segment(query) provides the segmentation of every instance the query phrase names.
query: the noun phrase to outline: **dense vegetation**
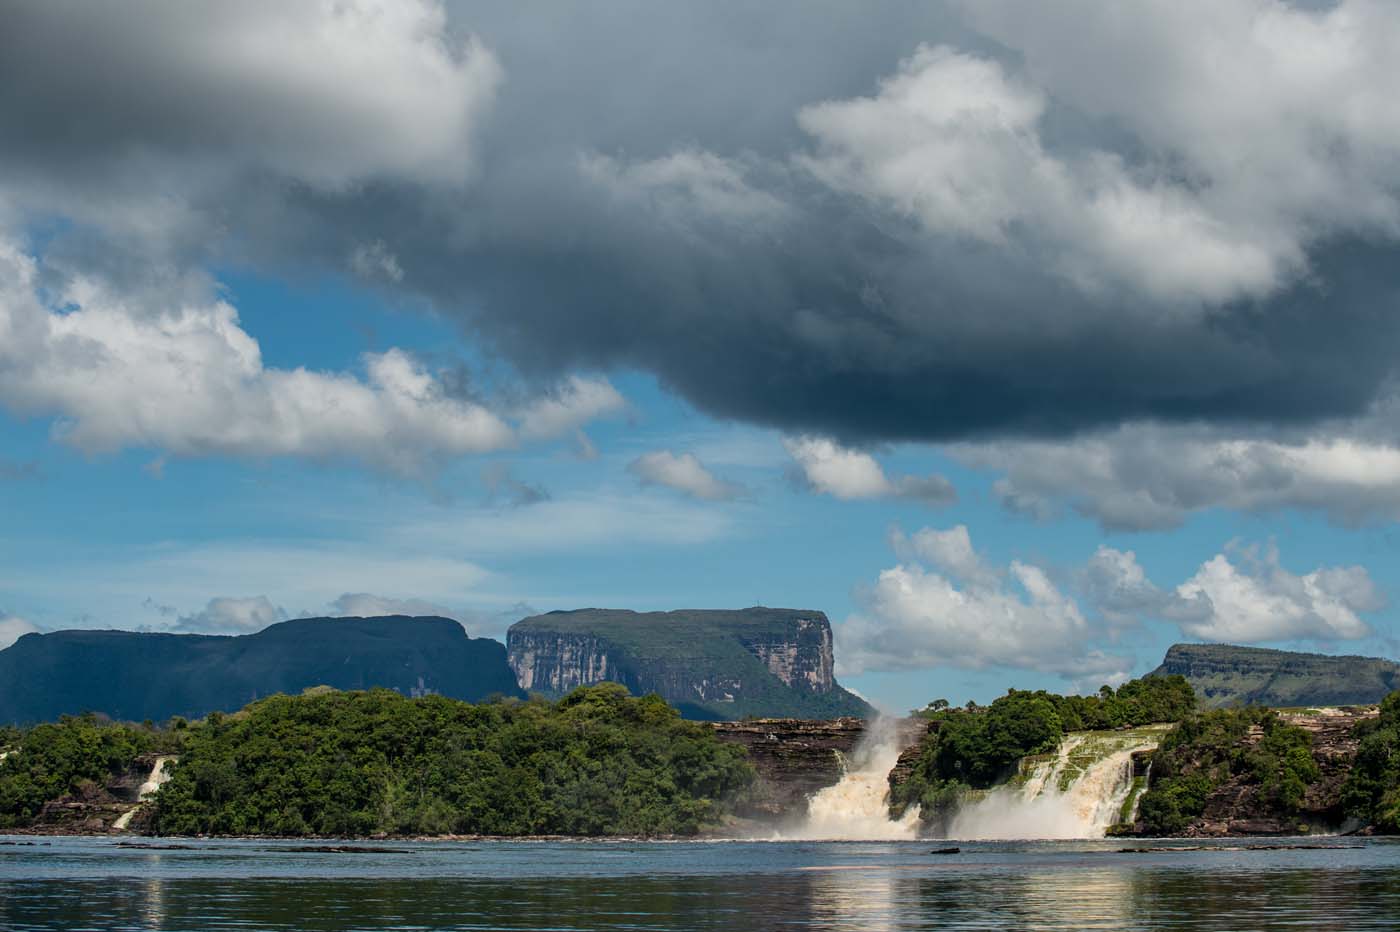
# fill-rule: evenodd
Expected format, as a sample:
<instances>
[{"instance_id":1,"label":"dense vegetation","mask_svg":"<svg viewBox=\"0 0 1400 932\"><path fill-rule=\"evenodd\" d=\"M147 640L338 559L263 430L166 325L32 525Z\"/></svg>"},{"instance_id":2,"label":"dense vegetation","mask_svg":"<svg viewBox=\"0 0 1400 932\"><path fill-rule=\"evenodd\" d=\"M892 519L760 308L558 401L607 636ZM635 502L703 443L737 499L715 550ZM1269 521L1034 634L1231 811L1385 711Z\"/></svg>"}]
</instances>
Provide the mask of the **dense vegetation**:
<instances>
[{"instance_id":1,"label":"dense vegetation","mask_svg":"<svg viewBox=\"0 0 1400 932\"><path fill-rule=\"evenodd\" d=\"M1381 705L1379 718L1358 725L1359 748L1354 765L1343 788L1343 802L1348 815L1374 827L1377 831L1389 834L1400 834L1400 690L1388 696Z\"/></svg>"},{"instance_id":2,"label":"dense vegetation","mask_svg":"<svg viewBox=\"0 0 1400 932\"><path fill-rule=\"evenodd\" d=\"M1152 758L1150 783L1139 804L1139 819L1146 834L1166 835L1180 832L1202 813L1211 793L1231 780L1256 788L1263 811L1285 818L1295 814L1309 785L1317 781L1321 773L1311 752L1312 736L1305 730L1284 722L1273 710L1257 707L1210 711L1184 719L1164 740ZM1262 730L1261 738L1251 744L1245 738L1255 726Z\"/></svg>"},{"instance_id":3,"label":"dense vegetation","mask_svg":"<svg viewBox=\"0 0 1400 932\"><path fill-rule=\"evenodd\" d=\"M1379 658L1326 655L1219 644L1177 644L1168 649L1162 665L1153 672L1158 675L1181 674L1189 680L1205 709L1237 705L1261 705L1279 708L1363 705L1378 703L1393 690L1400 689L1400 664Z\"/></svg>"},{"instance_id":4,"label":"dense vegetation","mask_svg":"<svg viewBox=\"0 0 1400 932\"><path fill-rule=\"evenodd\" d=\"M267 698L232 716L213 716L191 734L170 779L158 797L154 826L159 833L314 835L423 834L689 834L721 817L728 803L754 776L742 749L720 743L707 727L685 721L659 697L631 698L622 686L609 683L579 689L559 701L502 701L473 705L440 697L408 699L386 690Z\"/></svg>"},{"instance_id":5,"label":"dense vegetation","mask_svg":"<svg viewBox=\"0 0 1400 932\"><path fill-rule=\"evenodd\" d=\"M1053 750L1067 732L1105 729L1181 720L1194 712L1195 698L1190 686L1180 675L1133 680L1115 690L1105 685L1096 696L1064 696L1041 691L1010 691L986 707L952 708L940 699L922 712L935 723L908 780L895 789L890 803L897 813L916 803L928 822L942 817L968 789L986 789L1010 777L1023 757Z\"/></svg>"},{"instance_id":6,"label":"dense vegetation","mask_svg":"<svg viewBox=\"0 0 1400 932\"><path fill-rule=\"evenodd\" d=\"M0 765L0 830L27 826L39 812L45 802L84 790L84 784L98 784L130 767L140 754L175 751L185 733L181 730L117 724L91 716L64 717L57 723L40 725L25 731L13 728L0 729L0 752L8 752Z\"/></svg>"}]
</instances>

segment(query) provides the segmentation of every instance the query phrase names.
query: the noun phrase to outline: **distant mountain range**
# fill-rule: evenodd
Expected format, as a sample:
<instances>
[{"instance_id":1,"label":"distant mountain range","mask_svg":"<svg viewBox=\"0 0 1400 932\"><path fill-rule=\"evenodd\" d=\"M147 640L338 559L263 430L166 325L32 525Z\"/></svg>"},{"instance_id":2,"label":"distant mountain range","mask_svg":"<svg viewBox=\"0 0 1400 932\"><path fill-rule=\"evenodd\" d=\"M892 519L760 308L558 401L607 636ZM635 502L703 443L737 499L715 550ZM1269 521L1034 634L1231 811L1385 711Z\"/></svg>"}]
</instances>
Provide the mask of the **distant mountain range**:
<instances>
[{"instance_id":1,"label":"distant mountain range","mask_svg":"<svg viewBox=\"0 0 1400 932\"><path fill-rule=\"evenodd\" d=\"M560 696L580 685L615 680L637 695L656 692L691 719L736 720L748 717L815 719L873 715L871 705L835 681L831 626L822 611L758 607L732 611L698 610L646 613L607 609L553 612L524 619L510 627L507 646L490 639L468 637L456 621L439 617L310 618L279 623L255 634L232 636L81 630L25 635L0 654L0 724L37 722L89 711L128 721L202 717L212 711L234 711L259 698L323 685L341 689L389 688L409 696L433 693L475 702L495 694ZM1172 645L1155 674L1183 674L1207 708L1249 703L1285 707L1372 704L1400 687L1400 664L1379 658L1334 656L1225 645Z\"/></svg>"},{"instance_id":2,"label":"distant mountain range","mask_svg":"<svg viewBox=\"0 0 1400 932\"><path fill-rule=\"evenodd\" d=\"M1233 705L1264 705L1285 707L1360 705L1376 703L1400 686L1400 664L1385 659L1356 656L1338 656L1216 644L1178 644L1171 647L1154 675L1180 674L1190 682L1203 706L1211 708Z\"/></svg>"},{"instance_id":3,"label":"distant mountain range","mask_svg":"<svg viewBox=\"0 0 1400 932\"><path fill-rule=\"evenodd\" d=\"M200 717L212 711L235 711L255 699L279 692L295 694L310 686L325 685L341 689L390 688L409 696L431 692L475 702L492 694L522 695L506 662L504 646L492 639L468 638L460 624L447 618L391 616L375 618L310 618L275 624L255 634L239 636L188 635L81 630L26 635L0 654L0 722L25 723L53 720L64 714L98 711L120 721L164 720L172 716Z\"/></svg>"},{"instance_id":4,"label":"distant mountain range","mask_svg":"<svg viewBox=\"0 0 1400 932\"><path fill-rule=\"evenodd\" d=\"M647 613L610 609L588 609L550 613L525 619L510 627L507 641L509 661L523 689L558 696L580 685L609 679L625 684L633 694L656 692L691 718L735 720L746 716L824 719L846 716L869 717L875 712L870 705L835 682L831 627L821 611L757 607L740 610L687 610Z\"/></svg>"},{"instance_id":5,"label":"distant mountain range","mask_svg":"<svg viewBox=\"0 0 1400 932\"><path fill-rule=\"evenodd\" d=\"M0 723L31 723L92 710L128 722L201 717L212 711L233 711L260 697L323 685L341 689L390 688L408 696L435 693L474 702L494 694L523 697L527 690L557 697L577 686L610 680L624 683L635 695L657 692L691 718L714 719L753 716L815 718L873 714L871 706L834 682L831 627L822 612L759 608L736 611L685 611L646 614L606 610L553 613L521 621L510 629L510 663L505 646L494 640L468 637L456 621L434 617L313 618L279 623L253 635L222 636L75 630L26 635L0 654Z\"/></svg>"}]
</instances>

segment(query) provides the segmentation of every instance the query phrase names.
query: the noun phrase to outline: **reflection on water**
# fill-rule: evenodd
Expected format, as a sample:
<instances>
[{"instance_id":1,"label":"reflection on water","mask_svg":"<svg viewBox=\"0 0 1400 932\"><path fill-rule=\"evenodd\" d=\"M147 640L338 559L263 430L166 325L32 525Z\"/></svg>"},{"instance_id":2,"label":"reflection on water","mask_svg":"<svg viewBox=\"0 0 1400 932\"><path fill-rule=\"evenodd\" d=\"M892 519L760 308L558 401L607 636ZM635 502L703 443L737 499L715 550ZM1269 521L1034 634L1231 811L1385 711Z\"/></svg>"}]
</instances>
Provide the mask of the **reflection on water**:
<instances>
[{"instance_id":1,"label":"reflection on water","mask_svg":"<svg viewBox=\"0 0 1400 932\"><path fill-rule=\"evenodd\" d=\"M900 897L897 887L896 871L873 869L856 871L836 870L816 871L809 874L805 908L809 913L810 923L818 927L835 929L858 928L876 932L887 932L906 927L899 924Z\"/></svg>"},{"instance_id":2,"label":"reflection on water","mask_svg":"<svg viewBox=\"0 0 1400 932\"><path fill-rule=\"evenodd\" d=\"M187 852L130 852L88 842L22 849L0 847L0 928L10 932L93 930L165 932L412 930L705 930L709 929L956 930L1347 930L1400 929L1400 845L1372 844L1361 850L1309 851L1225 850L1120 853L1112 844L973 845L952 856L931 855L927 845L737 844L655 845L400 845L393 854L298 853L291 847L197 845Z\"/></svg>"}]
</instances>

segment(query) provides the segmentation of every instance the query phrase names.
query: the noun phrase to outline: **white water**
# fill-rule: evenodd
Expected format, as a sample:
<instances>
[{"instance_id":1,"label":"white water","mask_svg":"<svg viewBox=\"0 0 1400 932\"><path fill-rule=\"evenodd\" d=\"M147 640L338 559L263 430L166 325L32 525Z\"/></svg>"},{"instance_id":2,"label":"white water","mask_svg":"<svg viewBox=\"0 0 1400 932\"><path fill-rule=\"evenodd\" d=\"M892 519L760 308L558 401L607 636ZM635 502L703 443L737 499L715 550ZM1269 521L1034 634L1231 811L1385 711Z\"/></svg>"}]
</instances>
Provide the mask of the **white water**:
<instances>
[{"instance_id":1,"label":"white water","mask_svg":"<svg viewBox=\"0 0 1400 932\"><path fill-rule=\"evenodd\" d=\"M135 814L146 800L157 792L161 786L170 779L165 770L167 764L177 758L171 756L156 757L151 771L147 779L140 787L138 791L138 803L122 814L112 825L113 831L125 831Z\"/></svg>"},{"instance_id":2,"label":"white water","mask_svg":"<svg viewBox=\"0 0 1400 932\"><path fill-rule=\"evenodd\" d=\"M1132 788L1132 753L1152 749L1160 742L1161 730L1141 729L1128 732L1067 735L1053 758L1035 763L1022 783L1006 785L962 806L950 821L947 837L969 840L1013 839L1068 839L1101 838L1117 820Z\"/></svg>"},{"instance_id":3,"label":"white water","mask_svg":"<svg viewBox=\"0 0 1400 932\"><path fill-rule=\"evenodd\" d=\"M883 717L870 722L868 731L847 762L845 774L839 782L816 793L809 799L806 820L794 830L782 832L779 837L789 839L831 840L899 840L916 838L919 822L917 808L910 809L900 820L890 820L888 812L888 777L901 752L896 720Z\"/></svg>"}]
</instances>

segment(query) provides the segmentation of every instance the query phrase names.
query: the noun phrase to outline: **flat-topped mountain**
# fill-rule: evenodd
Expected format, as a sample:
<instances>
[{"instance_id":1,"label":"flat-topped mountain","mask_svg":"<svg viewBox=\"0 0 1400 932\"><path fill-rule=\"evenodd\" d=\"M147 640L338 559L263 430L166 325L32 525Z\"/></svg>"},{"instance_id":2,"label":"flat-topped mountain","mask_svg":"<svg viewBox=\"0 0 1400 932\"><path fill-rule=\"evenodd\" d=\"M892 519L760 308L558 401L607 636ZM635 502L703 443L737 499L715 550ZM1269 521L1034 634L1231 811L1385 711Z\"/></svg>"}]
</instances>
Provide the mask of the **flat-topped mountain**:
<instances>
[{"instance_id":1,"label":"flat-topped mountain","mask_svg":"<svg viewBox=\"0 0 1400 932\"><path fill-rule=\"evenodd\" d=\"M473 702L493 694L521 695L499 641L468 637L458 622L440 617L389 616L365 618L316 618L287 621L246 636L222 636L78 630L26 635L0 654L0 723L30 723L93 710L123 721L163 720L173 716L200 717L212 711L233 711L258 698L279 692L294 694L317 684L342 689L392 688L408 696L432 692Z\"/></svg>"},{"instance_id":2,"label":"flat-topped mountain","mask_svg":"<svg viewBox=\"0 0 1400 932\"><path fill-rule=\"evenodd\" d=\"M1189 681L1204 707L1211 708L1233 705L1265 705L1281 707L1362 705L1377 703L1400 686L1400 664L1385 659L1356 656L1338 656L1216 644L1177 644L1168 649L1164 661L1151 675L1181 674Z\"/></svg>"},{"instance_id":3,"label":"flat-topped mountain","mask_svg":"<svg viewBox=\"0 0 1400 932\"><path fill-rule=\"evenodd\" d=\"M623 683L635 695L656 692L690 718L731 720L749 716L827 719L845 715L863 717L873 714L872 707L834 681L831 626L823 612L759 607L740 610L689 610L643 613L624 610L594 609L546 613L519 621L508 630L508 659L522 689L557 697L578 686L609 680Z\"/></svg>"}]
</instances>

